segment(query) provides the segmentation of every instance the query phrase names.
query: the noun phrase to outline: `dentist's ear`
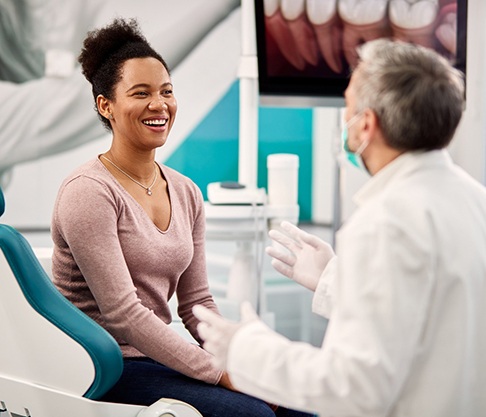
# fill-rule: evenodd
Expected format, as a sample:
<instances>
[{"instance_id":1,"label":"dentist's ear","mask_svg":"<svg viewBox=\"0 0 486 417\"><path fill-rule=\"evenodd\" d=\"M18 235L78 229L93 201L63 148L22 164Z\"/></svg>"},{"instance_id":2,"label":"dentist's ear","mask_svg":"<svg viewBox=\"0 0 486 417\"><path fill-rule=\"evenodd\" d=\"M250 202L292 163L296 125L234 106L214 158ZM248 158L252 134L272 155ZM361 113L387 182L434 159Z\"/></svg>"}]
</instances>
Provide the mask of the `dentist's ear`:
<instances>
[{"instance_id":1,"label":"dentist's ear","mask_svg":"<svg viewBox=\"0 0 486 417\"><path fill-rule=\"evenodd\" d=\"M370 144L376 136L377 133L380 126L378 117L374 110L368 108L363 111L363 116L361 122L361 128L360 133L361 137L361 141L365 141Z\"/></svg>"}]
</instances>

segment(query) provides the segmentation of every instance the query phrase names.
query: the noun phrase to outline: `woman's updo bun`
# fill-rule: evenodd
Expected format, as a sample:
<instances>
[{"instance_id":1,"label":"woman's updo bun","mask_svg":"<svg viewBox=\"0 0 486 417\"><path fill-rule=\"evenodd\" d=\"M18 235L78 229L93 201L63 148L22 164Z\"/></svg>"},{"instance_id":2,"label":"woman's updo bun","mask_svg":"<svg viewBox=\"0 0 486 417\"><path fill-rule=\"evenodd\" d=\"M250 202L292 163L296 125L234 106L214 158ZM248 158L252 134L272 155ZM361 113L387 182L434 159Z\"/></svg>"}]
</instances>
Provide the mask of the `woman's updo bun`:
<instances>
[{"instance_id":1,"label":"woman's updo bun","mask_svg":"<svg viewBox=\"0 0 486 417\"><path fill-rule=\"evenodd\" d=\"M96 104L96 97L101 94L108 99L113 100L115 86L121 78L121 70L124 63L130 59L152 57L160 61L169 73L169 68L161 56L151 46L141 31L136 20L116 18L110 25L89 32L83 43L83 47L79 56L78 61L81 65L82 72L92 86L92 90L95 101L95 108L101 120L110 131L112 126L108 120L99 114Z\"/></svg>"}]
</instances>

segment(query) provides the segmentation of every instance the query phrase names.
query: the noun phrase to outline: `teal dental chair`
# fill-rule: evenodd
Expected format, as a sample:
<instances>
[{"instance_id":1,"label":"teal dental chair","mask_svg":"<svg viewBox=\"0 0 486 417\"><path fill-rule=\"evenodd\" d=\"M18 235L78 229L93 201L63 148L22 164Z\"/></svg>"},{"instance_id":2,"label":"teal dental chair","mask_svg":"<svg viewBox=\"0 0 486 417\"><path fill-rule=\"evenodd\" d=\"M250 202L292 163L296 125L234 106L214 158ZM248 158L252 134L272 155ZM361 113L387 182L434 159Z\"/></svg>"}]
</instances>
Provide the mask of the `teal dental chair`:
<instances>
[{"instance_id":1,"label":"teal dental chair","mask_svg":"<svg viewBox=\"0 0 486 417\"><path fill-rule=\"evenodd\" d=\"M123 363L120 349L114 339L101 327L78 309L59 293L38 261L26 239L11 226L0 224L0 417L20 416L37 417L203 417L192 406L176 400L162 399L147 407L96 401L115 384L122 372ZM0 188L0 216L4 214L5 204L3 192Z\"/></svg>"}]
</instances>

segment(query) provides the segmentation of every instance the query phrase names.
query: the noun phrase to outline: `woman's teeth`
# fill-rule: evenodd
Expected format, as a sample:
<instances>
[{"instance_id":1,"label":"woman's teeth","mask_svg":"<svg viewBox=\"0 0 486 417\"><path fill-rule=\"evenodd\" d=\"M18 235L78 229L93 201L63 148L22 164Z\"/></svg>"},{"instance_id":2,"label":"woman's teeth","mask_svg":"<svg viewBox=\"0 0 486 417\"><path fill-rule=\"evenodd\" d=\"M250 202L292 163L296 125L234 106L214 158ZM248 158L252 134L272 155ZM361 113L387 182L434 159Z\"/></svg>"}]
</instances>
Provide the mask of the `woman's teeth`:
<instances>
[{"instance_id":1,"label":"woman's teeth","mask_svg":"<svg viewBox=\"0 0 486 417\"><path fill-rule=\"evenodd\" d=\"M165 125L167 121L166 119L162 119L158 120L150 120L144 121L142 122L146 125L153 126L165 126Z\"/></svg>"}]
</instances>

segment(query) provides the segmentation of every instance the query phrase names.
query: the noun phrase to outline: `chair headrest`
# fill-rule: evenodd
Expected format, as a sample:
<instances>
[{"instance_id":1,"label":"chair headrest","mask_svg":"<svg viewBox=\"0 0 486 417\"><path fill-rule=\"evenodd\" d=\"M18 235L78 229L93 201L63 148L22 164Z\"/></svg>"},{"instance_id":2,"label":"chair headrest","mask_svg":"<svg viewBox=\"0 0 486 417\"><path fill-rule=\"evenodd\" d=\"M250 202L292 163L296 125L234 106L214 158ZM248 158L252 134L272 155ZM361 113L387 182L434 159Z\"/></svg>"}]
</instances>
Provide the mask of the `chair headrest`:
<instances>
[{"instance_id":1,"label":"chair headrest","mask_svg":"<svg viewBox=\"0 0 486 417\"><path fill-rule=\"evenodd\" d=\"M0 186L0 217L4 214L5 208L5 201L3 192Z\"/></svg>"}]
</instances>

